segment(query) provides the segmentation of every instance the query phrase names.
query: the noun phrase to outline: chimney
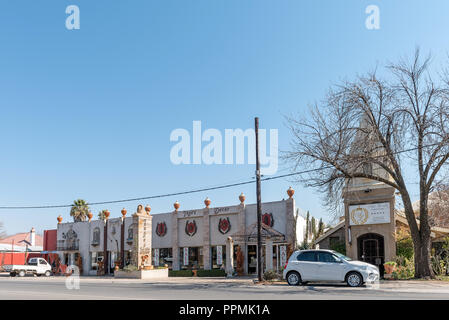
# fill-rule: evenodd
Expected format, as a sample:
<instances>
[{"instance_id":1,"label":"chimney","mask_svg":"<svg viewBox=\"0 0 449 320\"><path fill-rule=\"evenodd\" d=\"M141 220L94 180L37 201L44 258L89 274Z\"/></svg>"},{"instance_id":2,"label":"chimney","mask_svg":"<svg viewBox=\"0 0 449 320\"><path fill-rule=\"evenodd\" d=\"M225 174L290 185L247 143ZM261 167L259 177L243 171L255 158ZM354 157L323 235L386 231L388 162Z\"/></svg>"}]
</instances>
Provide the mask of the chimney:
<instances>
[{"instance_id":1,"label":"chimney","mask_svg":"<svg viewBox=\"0 0 449 320\"><path fill-rule=\"evenodd\" d=\"M31 246L35 246L35 231L34 227L33 227L30 232L30 238Z\"/></svg>"}]
</instances>

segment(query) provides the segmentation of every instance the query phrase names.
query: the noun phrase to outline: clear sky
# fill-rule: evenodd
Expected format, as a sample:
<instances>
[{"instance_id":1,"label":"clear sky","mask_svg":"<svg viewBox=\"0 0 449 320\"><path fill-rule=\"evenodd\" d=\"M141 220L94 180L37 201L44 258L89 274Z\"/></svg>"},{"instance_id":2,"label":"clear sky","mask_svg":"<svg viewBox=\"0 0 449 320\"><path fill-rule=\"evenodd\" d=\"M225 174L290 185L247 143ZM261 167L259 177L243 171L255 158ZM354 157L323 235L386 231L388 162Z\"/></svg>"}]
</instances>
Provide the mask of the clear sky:
<instances>
[{"instance_id":1,"label":"clear sky","mask_svg":"<svg viewBox=\"0 0 449 320\"><path fill-rule=\"evenodd\" d=\"M253 128L255 115L259 117L261 128L278 128L280 150L286 150L291 139L282 115L305 112L308 103L322 99L330 84L373 69L377 64L396 60L403 55L411 55L418 44L424 52L432 52L437 62L445 58L449 48L449 1L443 1L277 0L177 0L151 1L53 0L32 1L16 0L0 2L0 151L0 206L67 204L79 198L92 202L154 195L247 180L254 177L254 165L173 165L170 161L170 132L178 127L192 131L192 121L201 120L204 129ZM171 211L173 202L179 200L182 209L201 208L207 195L212 201L212 206L238 204L238 194L245 192L248 203L255 203L255 184L235 188L148 201L154 213ZM61 214L65 221L71 220L68 209L0 210L0 218L9 234L26 231L34 227L39 231L55 228L57 215ZM329 217L315 190L293 184L297 206L328 222ZM262 201L274 201L287 197L285 190L293 183L285 179L262 183ZM80 6L81 30L67 30L65 8L72 4ZM365 29L366 8L370 3L380 7L380 30ZM93 214L107 207L115 217L124 205L132 213L137 203L92 207ZM284 164L277 173L287 173Z\"/></svg>"}]
</instances>

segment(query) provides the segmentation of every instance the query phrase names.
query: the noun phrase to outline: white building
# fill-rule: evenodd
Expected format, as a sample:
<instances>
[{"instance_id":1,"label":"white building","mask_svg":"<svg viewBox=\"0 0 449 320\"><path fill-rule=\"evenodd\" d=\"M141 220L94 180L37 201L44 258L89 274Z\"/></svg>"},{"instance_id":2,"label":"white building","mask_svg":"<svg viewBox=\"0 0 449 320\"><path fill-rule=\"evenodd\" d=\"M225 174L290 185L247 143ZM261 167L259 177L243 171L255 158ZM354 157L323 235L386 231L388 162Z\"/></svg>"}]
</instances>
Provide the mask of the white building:
<instances>
[{"instance_id":1,"label":"white building","mask_svg":"<svg viewBox=\"0 0 449 320\"><path fill-rule=\"evenodd\" d=\"M174 270L187 269L207 269L224 268L227 260L226 253L233 252L233 259L229 259L229 263L233 262L233 266L244 274L257 273L257 208L256 204L245 205L245 196L241 193L239 205L212 208L210 199L205 199L205 208L183 211L179 210L180 204L175 201L173 212L154 214L150 214L151 207L139 206L137 212L130 216L126 216L126 210L122 210L123 217L83 222L59 223L57 227L57 247L62 263L68 265L80 263L83 274L96 274L99 261L105 262L106 273L110 273L118 260L121 267L132 264L138 267L150 265L167 265ZM290 188L288 192L289 198L285 200L262 203L262 231L263 243L262 254L264 270L278 270L283 267L288 253L294 249L296 239L302 239L305 222L304 218L298 217L295 233L295 202L293 198L294 190ZM232 246L229 238L232 237ZM229 252L230 246L234 249Z\"/></svg>"}]
</instances>

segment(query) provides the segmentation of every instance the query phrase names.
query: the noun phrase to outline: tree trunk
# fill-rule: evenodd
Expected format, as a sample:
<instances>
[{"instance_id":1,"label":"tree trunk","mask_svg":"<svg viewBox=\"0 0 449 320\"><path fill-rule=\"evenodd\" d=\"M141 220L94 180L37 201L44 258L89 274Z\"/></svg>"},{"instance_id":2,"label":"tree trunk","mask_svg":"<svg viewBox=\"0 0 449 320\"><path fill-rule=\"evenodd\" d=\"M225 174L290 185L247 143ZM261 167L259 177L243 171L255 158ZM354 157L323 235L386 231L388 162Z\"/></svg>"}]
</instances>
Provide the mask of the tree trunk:
<instances>
[{"instance_id":1,"label":"tree trunk","mask_svg":"<svg viewBox=\"0 0 449 320\"><path fill-rule=\"evenodd\" d=\"M431 243L430 232L423 232L427 234L421 234L421 236L417 243L413 240L414 246L414 252L415 278L434 278L434 274L431 265Z\"/></svg>"},{"instance_id":2,"label":"tree trunk","mask_svg":"<svg viewBox=\"0 0 449 320\"><path fill-rule=\"evenodd\" d=\"M426 220L425 222L418 227L410 198L406 190L400 190L404 206L405 213L409 226L410 232L413 242L414 254L415 276L417 278L434 278L434 276L430 261L431 250L431 240L430 236L431 230Z\"/></svg>"}]
</instances>

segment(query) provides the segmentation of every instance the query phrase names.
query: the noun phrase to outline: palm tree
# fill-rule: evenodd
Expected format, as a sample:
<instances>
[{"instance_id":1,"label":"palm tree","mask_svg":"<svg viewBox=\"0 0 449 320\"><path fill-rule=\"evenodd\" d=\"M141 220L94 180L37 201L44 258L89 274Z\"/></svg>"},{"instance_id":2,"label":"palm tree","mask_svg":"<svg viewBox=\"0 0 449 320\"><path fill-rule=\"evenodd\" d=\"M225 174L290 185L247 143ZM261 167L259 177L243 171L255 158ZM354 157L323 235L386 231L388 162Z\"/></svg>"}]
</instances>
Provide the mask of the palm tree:
<instances>
[{"instance_id":1,"label":"palm tree","mask_svg":"<svg viewBox=\"0 0 449 320\"><path fill-rule=\"evenodd\" d=\"M74 220L74 222L78 222L85 221L88 213L89 211L89 207L86 201L81 199L77 199L79 200L75 200L70 212L70 216L72 216Z\"/></svg>"},{"instance_id":2,"label":"palm tree","mask_svg":"<svg viewBox=\"0 0 449 320\"><path fill-rule=\"evenodd\" d=\"M101 210L98 214L98 218L101 220L105 220L106 218L105 213L107 210L105 209L103 210Z\"/></svg>"}]
</instances>

